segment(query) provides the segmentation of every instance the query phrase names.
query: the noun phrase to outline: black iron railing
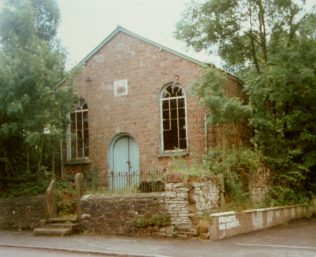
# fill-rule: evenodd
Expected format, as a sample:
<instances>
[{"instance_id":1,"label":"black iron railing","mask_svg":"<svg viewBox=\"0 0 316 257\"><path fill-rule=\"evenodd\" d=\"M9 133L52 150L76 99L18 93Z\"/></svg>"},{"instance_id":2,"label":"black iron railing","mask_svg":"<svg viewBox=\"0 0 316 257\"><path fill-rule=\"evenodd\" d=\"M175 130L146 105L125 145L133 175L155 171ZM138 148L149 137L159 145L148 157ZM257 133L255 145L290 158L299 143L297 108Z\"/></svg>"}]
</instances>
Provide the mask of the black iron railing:
<instances>
[{"instance_id":1,"label":"black iron railing","mask_svg":"<svg viewBox=\"0 0 316 257\"><path fill-rule=\"evenodd\" d=\"M108 182L108 190L113 193L118 192L128 193L145 192L164 192L164 173L160 171L142 172L115 172L113 171L109 173Z\"/></svg>"}]
</instances>

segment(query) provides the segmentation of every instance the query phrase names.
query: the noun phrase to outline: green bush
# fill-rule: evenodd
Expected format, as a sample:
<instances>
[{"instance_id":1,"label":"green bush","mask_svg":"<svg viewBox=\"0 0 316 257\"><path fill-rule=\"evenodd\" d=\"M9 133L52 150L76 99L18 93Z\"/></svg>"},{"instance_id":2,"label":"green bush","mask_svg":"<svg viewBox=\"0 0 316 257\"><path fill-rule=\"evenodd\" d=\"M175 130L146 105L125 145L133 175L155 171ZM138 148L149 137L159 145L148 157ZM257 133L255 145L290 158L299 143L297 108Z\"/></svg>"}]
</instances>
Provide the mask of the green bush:
<instances>
[{"instance_id":1,"label":"green bush","mask_svg":"<svg viewBox=\"0 0 316 257\"><path fill-rule=\"evenodd\" d=\"M76 209L76 203L77 205L76 199L76 195L75 186L73 182L69 180L58 180L58 178L55 182L56 190L56 197L57 213L60 215L67 215L75 213Z\"/></svg>"},{"instance_id":2,"label":"green bush","mask_svg":"<svg viewBox=\"0 0 316 257\"><path fill-rule=\"evenodd\" d=\"M263 157L260 153L248 148L230 149L226 150L215 148L210 150L205 160L209 167L210 172L214 174L224 174L224 179L226 198L227 202L234 202L234 204L238 206L248 205L250 204L249 193L248 184L249 186L250 177L252 173L257 171L259 167L263 165L262 162Z\"/></svg>"},{"instance_id":3,"label":"green bush","mask_svg":"<svg viewBox=\"0 0 316 257\"><path fill-rule=\"evenodd\" d=\"M19 176L11 177L6 177L5 180L5 185L4 190L0 192L0 197L10 197L29 196L41 194L45 194L47 187L49 183L49 175L46 171L42 171L38 176L32 175L27 175L27 173L24 173Z\"/></svg>"},{"instance_id":4,"label":"green bush","mask_svg":"<svg viewBox=\"0 0 316 257\"><path fill-rule=\"evenodd\" d=\"M87 171L83 172L83 176L85 188L87 191L91 191L93 192L97 190L98 174L98 173L97 169L93 168Z\"/></svg>"},{"instance_id":5,"label":"green bush","mask_svg":"<svg viewBox=\"0 0 316 257\"><path fill-rule=\"evenodd\" d=\"M308 205L310 202L310 197L308 194L304 194L303 192L296 191L286 186L275 185L271 187L270 186L269 193L267 199L267 205L272 206L279 206L288 205L299 204Z\"/></svg>"},{"instance_id":6,"label":"green bush","mask_svg":"<svg viewBox=\"0 0 316 257\"><path fill-rule=\"evenodd\" d=\"M158 213L151 216L141 217L136 217L133 221L134 226L141 228L144 228L150 226L154 226L163 227L167 226L171 224L170 216L168 214L164 213Z\"/></svg>"}]
</instances>

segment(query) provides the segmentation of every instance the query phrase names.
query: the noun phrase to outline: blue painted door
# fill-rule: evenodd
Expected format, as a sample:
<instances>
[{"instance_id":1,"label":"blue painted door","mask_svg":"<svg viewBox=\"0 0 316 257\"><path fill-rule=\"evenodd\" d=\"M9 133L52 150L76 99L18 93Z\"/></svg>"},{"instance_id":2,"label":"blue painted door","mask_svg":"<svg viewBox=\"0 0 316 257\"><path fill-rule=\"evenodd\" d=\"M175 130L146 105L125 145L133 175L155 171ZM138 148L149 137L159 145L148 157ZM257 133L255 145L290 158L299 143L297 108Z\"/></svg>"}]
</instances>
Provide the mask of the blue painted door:
<instances>
[{"instance_id":1,"label":"blue painted door","mask_svg":"<svg viewBox=\"0 0 316 257\"><path fill-rule=\"evenodd\" d=\"M138 146L135 140L128 135L124 135L115 140L111 149L112 151L111 157L112 159L111 171L109 181L111 191L124 190L131 190L132 188L137 186L139 179L139 151Z\"/></svg>"}]
</instances>

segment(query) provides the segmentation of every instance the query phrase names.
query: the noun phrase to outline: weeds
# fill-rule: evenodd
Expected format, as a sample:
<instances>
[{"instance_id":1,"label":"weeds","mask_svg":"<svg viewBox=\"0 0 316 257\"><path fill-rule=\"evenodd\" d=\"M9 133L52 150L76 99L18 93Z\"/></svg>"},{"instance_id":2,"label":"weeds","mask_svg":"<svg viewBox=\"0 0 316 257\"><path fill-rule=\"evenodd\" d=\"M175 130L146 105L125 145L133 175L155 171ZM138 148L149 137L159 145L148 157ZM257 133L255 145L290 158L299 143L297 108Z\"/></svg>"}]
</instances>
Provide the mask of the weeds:
<instances>
[{"instance_id":1,"label":"weeds","mask_svg":"<svg viewBox=\"0 0 316 257\"><path fill-rule=\"evenodd\" d=\"M57 213L62 216L71 214L75 213L76 209L76 203L77 205L76 198L76 194L75 187L73 182L68 180L57 180L55 181L56 191L56 197Z\"/></svg>"},{"instance_id":2,"label":"weeds","mask_svg":"<svg viewBox=\"0 0 316 257\"><path fill-rule=\"evenodd\" d=\"M169 226L171 223L170 216L166 213L158 213L151 216L141 217L136 217L133 221L133 223L135 227L144 228L150 226L155 226L162 227Z\"/></svg>"}]
</instances>

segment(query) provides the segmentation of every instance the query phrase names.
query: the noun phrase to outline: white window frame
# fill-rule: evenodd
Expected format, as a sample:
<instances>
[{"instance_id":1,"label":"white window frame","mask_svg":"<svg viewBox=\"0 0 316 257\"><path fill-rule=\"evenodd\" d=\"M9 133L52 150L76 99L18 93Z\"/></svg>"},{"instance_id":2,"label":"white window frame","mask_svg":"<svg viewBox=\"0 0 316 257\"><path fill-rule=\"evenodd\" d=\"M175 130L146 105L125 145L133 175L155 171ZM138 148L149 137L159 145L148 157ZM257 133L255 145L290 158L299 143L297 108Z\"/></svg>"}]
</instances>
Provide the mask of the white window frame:
<instances>
[{"instance_id":1,"label":"white window frame","mask_svg":"<svg viewBox=\"0 0 316 257\"><path fill-rule=\"evenodd\" d=\"M86 159L89 158L89 150L90 152L89 145L89 120L88 123L88 147L87 145L88 151L88 155L86 152L84 132L84 123L83 114L87 112L87 119L88 117L88 106L85 100L85 99L82 98L78 100L78 102L77 109L73 112L68 114L69 119L72 124L71 118L71 114L75 114L75 133L71 133L71 123L67 128L66 132L67 154L67 161L82 159ZM77 119L78 115L81 115L81 125L80 129L82 134L82 146L81 153L78 152L78 137L77 139L78 134ZM72 156L73 148L75 149L75 156ZM87 105L87 109L82 109L85 104ZM75 137L74 139L71 137Z\"/></svg>"},{"instance_id":2,"label":"white window frame","mask_svg":"<svg viewBox=\"0 0 316 257\"><path fill-rule=\"evenodd\" d=\"M163 155L179 155L187 154L188 152L189 147L188 142L189 142L188 137L188 122L187 107L187 103L186 94L184 88L178 83L173 82L165 85L162 89L160 95L159 103L160 105L160 133L161 153ZM168 99L172 100L175 99L184 99L185 119L185 130L186 148L181 149L167 150L165 148L164 138L163 115L163 101L167 100ZM163 93L169 86L173 86L171 85L179 87L181 90L183 95L182 96L170 97L163 97ZM177 128L178 132L178 141L180 140L179 129L179 127ZM179 121L177 121L178 125L179 126ZM179 120L179 115L178 118Z\"/></svg>"}]
</instances>

